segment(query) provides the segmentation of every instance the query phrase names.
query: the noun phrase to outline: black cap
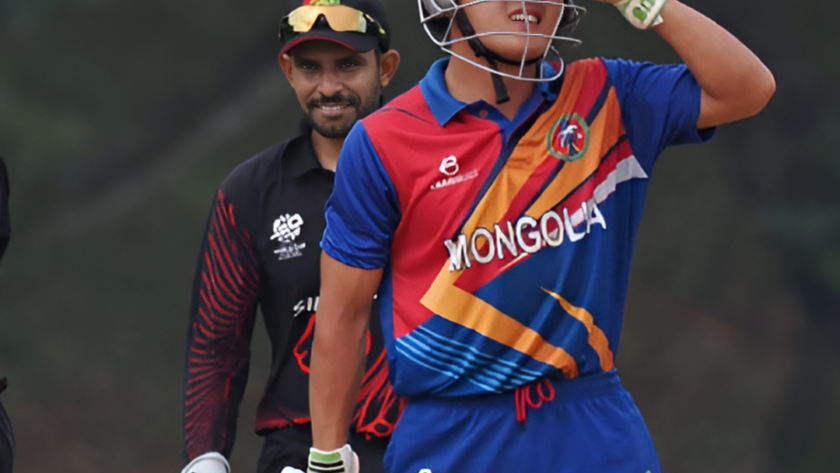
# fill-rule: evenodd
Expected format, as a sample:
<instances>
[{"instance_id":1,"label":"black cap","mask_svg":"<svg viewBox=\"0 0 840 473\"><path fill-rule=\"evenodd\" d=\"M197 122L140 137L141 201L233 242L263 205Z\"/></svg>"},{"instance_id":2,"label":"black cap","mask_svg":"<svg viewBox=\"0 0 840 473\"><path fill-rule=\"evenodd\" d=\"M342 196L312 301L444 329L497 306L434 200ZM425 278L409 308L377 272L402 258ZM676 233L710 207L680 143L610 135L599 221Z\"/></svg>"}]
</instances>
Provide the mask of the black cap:
<instances>
[{"instance_id":1,"label":"black cap","mask_svg":"<svg viewBox=\"0 0 840 473\"><path fill-rule=\"evenodd\" d=\"M325 21L317 22L309 32L301 33L288 32L282 23L280 37L284 42L280 55L285 54L293 47L305 41L314 40L323 40L335 42L352 50L360 52L366 52L378 47L383 53L389 49L390 37L390 29L384 8L378 0L292 0L283 21L294 9L307 5L318 5L322 6L343 5L361 11L374 20L379 25L372 25L366 33L333 31ZM379 26L385 33L381 34Z\"/></svg>"}]
</instances>

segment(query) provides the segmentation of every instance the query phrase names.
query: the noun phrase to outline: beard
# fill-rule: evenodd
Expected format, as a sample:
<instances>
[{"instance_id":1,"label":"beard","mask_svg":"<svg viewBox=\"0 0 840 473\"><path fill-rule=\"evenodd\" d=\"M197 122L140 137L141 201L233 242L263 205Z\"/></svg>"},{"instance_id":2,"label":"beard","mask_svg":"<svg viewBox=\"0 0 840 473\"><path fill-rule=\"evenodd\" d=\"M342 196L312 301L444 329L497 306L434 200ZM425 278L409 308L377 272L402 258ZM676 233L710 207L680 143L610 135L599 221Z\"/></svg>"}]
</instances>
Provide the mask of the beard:
<instances>
[{"instance_id":1,"label":"beard","mask_svg":"<svg viewBox=\"0 0 840 473\"><path fill-rule=\"evenodd\" d=\"M360 96L355 94L336 94L332 96L324 96L307 100L305 115L310 126L318 133L327 138L345 138L357 121L371 114L379 108L381 90L378 82L369 95L367 100L363 102ZM314 116L314 109L322 105L330 105L333 104L347 104L347 113L340 117L331 118L321 117L317 120Z\"/></svg>"}]
</instances>

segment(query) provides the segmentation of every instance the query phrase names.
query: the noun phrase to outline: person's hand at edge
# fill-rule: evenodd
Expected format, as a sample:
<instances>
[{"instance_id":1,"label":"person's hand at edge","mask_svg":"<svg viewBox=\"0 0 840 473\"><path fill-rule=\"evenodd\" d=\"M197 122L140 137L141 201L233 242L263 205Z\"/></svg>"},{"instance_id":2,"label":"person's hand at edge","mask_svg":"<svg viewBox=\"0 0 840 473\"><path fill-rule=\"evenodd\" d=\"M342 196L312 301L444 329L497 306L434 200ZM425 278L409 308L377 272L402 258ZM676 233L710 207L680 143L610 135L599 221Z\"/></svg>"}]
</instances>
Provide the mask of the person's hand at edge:
<instances>
[{"instance_id":1,"label":"person's hand at edge","mask_svg":"<svg viewBox=\"0 0 840 473\"><path fill-rule=\"evenodd\" d=\"M669 0L595 0L605 3L609 3L615 6L621 13L623 17L635 27L641 29L647 29L662 23L662 18L660 14Z\"/></svg>"},{"instance_id":2,"label":"person's hand at edge","mask_svg":"<svg viewBox=\"0 0 840 473\"><path fill-rule=\"evenodd\" d=\"M224 456L217 452L208 452L195 458L188 464L184 468L180 473L230 473L231 471L228 461Z\"/></svg>"},{"instance_id":3,"label":"person's hand at edge","mask_svg":"<svg viewBox=\"0 0 840 473\"><path fill-rule=\"evenodd\" d=\"M359 473L360 470L358 457L349 444L346 444L339 449L327 452L319 450L314 447L310 449L308 464L307 473L327 473L339 471L346 473Z\"/></svg>"}]
</instances>

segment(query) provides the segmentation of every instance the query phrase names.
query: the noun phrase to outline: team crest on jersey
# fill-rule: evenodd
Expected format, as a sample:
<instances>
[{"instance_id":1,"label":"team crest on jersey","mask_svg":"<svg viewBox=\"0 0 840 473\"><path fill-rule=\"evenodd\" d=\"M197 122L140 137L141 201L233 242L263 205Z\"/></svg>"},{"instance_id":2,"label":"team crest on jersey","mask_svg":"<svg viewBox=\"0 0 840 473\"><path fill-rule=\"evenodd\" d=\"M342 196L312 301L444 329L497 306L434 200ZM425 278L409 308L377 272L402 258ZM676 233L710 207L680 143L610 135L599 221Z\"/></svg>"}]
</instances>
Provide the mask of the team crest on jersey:
<instances>
[{"instance_id":1,"label":"team crest on jersey","mask_svg":"<svg viewBox=\"0 0 840 473\"><path fill-rule=\"evenodd\" d=\"M568 162L572 162L582 157L586 152L588 148L590 140L590 135L589 128L585 120L581 116L576 113L571 113L560 117L552 127L547 137L547 147L550 154L558 158Z\"/></svg>"},{"instance_id":2,"label":"team crest on jersey","mask_svg":"<svg viewBox=\"0 0 840 473\"><path fill-rule=\"evenodd\" d=\"M274 222L272 227L273 233L270 240L278 242L278 247L274 252L280 261L302 256L302 251L306 246L305 242L297 243L296 239L300 236L302 227L304 222L300 214L285 214L279 216Z\"/></svg>"}]
</instances>

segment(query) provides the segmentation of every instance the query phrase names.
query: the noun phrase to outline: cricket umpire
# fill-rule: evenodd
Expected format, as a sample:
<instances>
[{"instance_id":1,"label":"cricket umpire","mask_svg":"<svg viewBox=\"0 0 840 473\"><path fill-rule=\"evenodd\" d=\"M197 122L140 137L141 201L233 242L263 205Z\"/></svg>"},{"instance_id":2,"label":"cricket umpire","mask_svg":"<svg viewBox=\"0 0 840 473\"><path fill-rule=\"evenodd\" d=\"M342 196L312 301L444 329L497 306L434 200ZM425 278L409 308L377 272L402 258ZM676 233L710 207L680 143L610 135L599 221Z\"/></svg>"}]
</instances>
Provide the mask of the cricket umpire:
<instances>
[{"instance_id":1,"label":"cricket umpire","mask_svg":"<svg viewBox=\"0 0 840 473\"><path fill-rule=\"evenodd\" d=\"M188 463L182 473L230 473L228 460L234 441L237 417L248 375L251 339L259 306L272 348L271 370L256 416L256 433L265 438L257 472L278 473L295 469L305 470L309 448L312 442L308 405L309 357L319 297L319 241L325 227L323 208L332 191L338 156L346 135L357 121L378 109L382 102L381 89L389 83L399 64L399 54L389 47L391 30L382 6L375 0L297 0L281 20L279 61L305 115L297 136L262 152L238 166L216 192L200 251L189 318L184 396L184 445ZM381 472L384 452L402 407L388 382L382 332L377 322L371 324L367 333L366 362L362 392L358 397L348 440L365 460L366 472Z\"/></svg>"}]
</instances>

